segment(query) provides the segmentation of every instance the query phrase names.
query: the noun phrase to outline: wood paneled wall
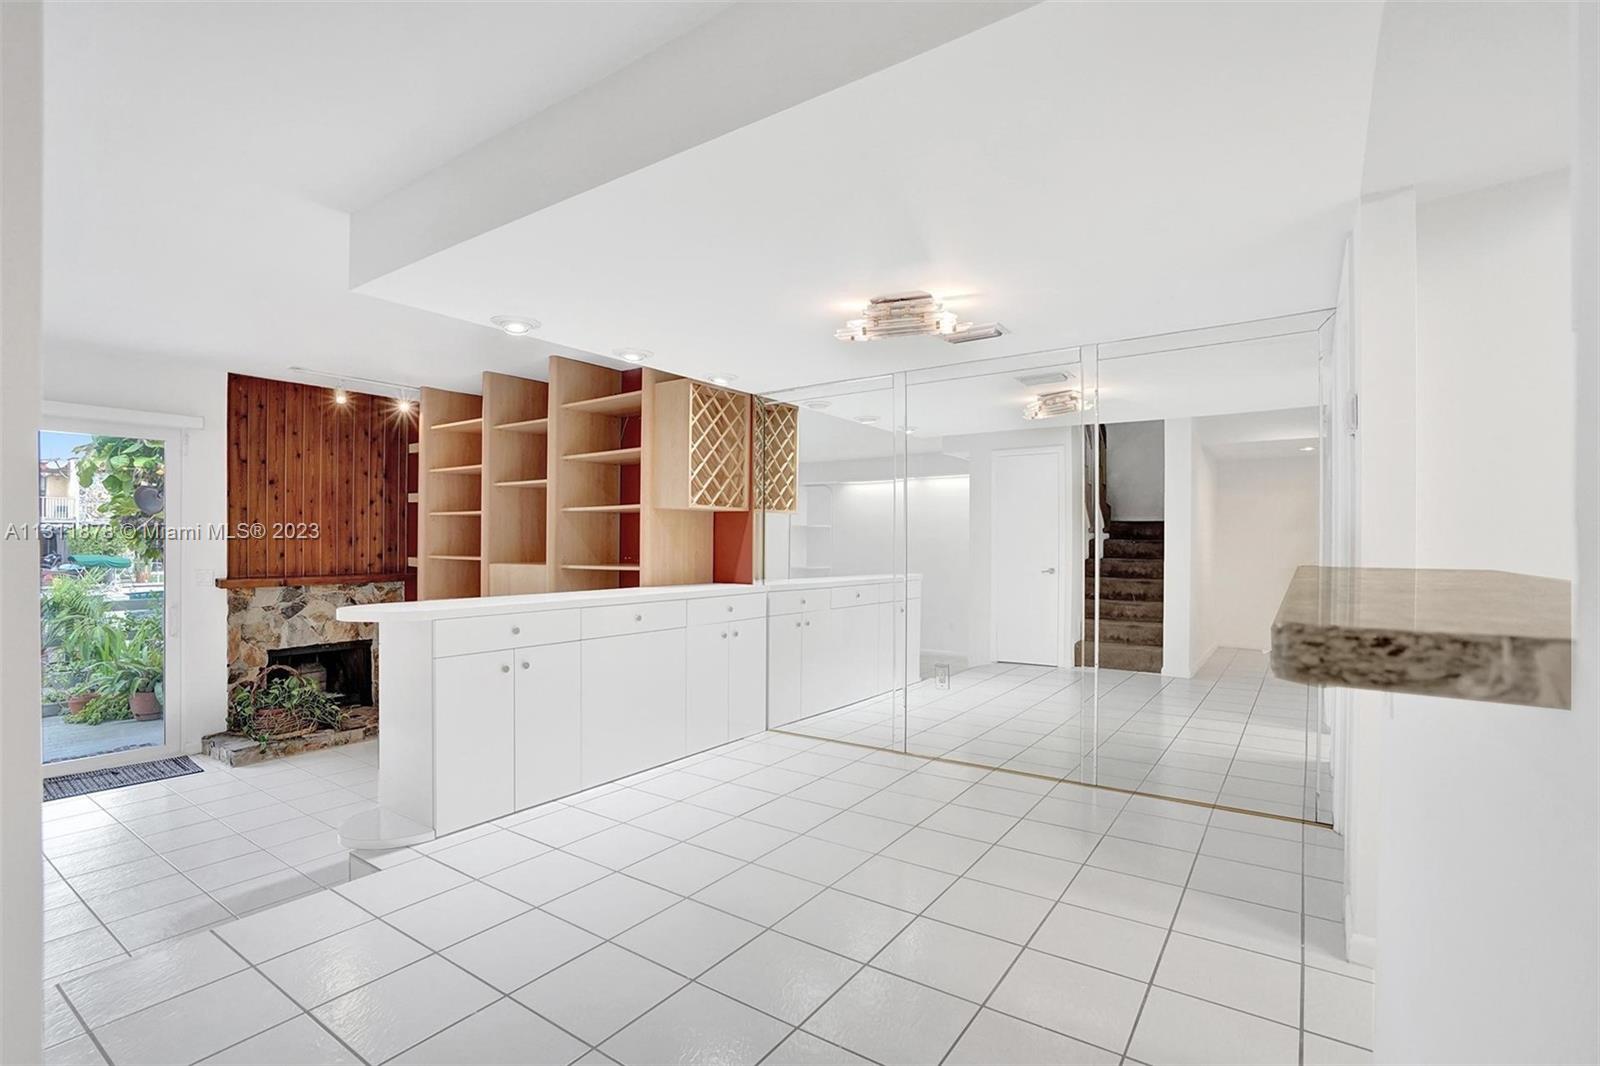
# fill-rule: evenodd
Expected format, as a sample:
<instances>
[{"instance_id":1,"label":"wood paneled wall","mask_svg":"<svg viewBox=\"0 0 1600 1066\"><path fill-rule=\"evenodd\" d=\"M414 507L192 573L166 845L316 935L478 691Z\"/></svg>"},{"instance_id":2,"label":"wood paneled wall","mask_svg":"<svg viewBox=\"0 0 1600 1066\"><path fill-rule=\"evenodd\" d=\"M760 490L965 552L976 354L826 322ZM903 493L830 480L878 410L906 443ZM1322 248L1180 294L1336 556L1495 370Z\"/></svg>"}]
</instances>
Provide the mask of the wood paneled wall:
<instances>
[{"instance_id":1,"label":"wood paneled wall","mask_svg":"<svg viewBox=\"0 0 1600 1066\"><path fill-rule=\"evenodd\" d=\"M294 583L293 579L336 580L400 580L407 567L407 447L415 437L414 415L409 418L388 398L349 391L347 404L335 404L333 389L239 375L229 376L228 582ZM241 528L257 526L263 535L240 535Z\"/></svg>"}]
</instances>

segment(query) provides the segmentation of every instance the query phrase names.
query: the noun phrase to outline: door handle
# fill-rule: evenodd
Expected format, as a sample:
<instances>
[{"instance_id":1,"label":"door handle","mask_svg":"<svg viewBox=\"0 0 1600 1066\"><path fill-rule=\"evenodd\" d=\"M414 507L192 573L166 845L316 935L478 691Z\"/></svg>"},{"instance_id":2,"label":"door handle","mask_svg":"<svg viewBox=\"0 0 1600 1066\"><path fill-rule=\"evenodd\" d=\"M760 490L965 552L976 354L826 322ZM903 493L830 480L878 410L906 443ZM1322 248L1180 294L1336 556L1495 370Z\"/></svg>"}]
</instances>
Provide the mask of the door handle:
<instances>
[{"instance_id":1,"label":"door handle","mask_svg":"<svg viewBox=\"0 0 1600 1066\"><path fill-rule=\"evenodd\" d=\"M1056 574L1056 567L1050 567L1041 570L1041 574Z\"/></svg>"}]
</instances>

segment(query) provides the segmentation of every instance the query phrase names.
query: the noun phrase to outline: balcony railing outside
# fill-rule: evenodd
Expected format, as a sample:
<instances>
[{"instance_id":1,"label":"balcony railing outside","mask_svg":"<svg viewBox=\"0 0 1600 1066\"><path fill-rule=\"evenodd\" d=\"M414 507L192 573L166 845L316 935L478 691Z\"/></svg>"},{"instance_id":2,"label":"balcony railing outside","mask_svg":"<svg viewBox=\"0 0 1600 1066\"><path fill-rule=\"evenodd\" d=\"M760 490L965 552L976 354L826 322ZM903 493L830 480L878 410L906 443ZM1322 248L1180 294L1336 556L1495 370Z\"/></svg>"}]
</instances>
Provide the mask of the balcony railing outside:
<instances>
[{"instance_id":1,"label":"balcony railing outside","mask_svg":"<svg viewBox=\"0 0 1600 1066\"><path fill-rule=\"evenodd\" d=\"M44 523L76 523L80 517L79 500L74 497L40 497L40 521Z\"/></svg>"}]
</instances>

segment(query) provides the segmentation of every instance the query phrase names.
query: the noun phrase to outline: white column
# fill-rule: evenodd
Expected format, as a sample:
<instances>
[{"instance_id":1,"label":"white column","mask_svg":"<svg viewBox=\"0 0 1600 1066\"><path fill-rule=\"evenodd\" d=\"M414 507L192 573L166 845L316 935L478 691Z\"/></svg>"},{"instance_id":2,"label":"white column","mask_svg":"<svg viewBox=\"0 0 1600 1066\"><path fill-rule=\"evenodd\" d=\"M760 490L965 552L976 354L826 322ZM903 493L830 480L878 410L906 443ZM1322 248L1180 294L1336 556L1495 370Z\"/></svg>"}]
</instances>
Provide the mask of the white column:
<instances>
[{"instance_id":1,"label":"white column","mask_svg":"<svg viewBox=\"0 0 1600 1066\"><path fill-rule=\"evenodd\" d=\"M0 538L0 1062L40 1062L42 921L40 834L41 777L38 654L38 543L30 536ZM41 106L41 9L38 3L0 3L0 528L30 529L37 520L37 432L39 409Z\"/></svg>"}]
</instances>

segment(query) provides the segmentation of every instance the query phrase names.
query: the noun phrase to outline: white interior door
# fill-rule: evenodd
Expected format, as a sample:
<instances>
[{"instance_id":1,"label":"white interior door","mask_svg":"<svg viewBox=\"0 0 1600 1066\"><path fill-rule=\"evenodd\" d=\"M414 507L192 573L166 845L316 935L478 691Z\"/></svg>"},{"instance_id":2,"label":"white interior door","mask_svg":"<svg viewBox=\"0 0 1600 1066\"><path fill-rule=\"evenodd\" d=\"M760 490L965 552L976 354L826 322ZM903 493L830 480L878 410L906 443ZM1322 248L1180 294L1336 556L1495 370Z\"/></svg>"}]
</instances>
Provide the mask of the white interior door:
<instances>
[{"instance_id":1,"label":"white interior door","mask_svg":"<svg viewBox=\"0 0 1600 1066\"><path fill-rule=\"evenodd\" d=\"M992 570L992 620L994 655L997 661L1056 667L1060 665L1062 583L1065 578L1063 540L1063 456L1059 448L994 452L992 459L991 536Z\"/></svg>"}]
</instances>

